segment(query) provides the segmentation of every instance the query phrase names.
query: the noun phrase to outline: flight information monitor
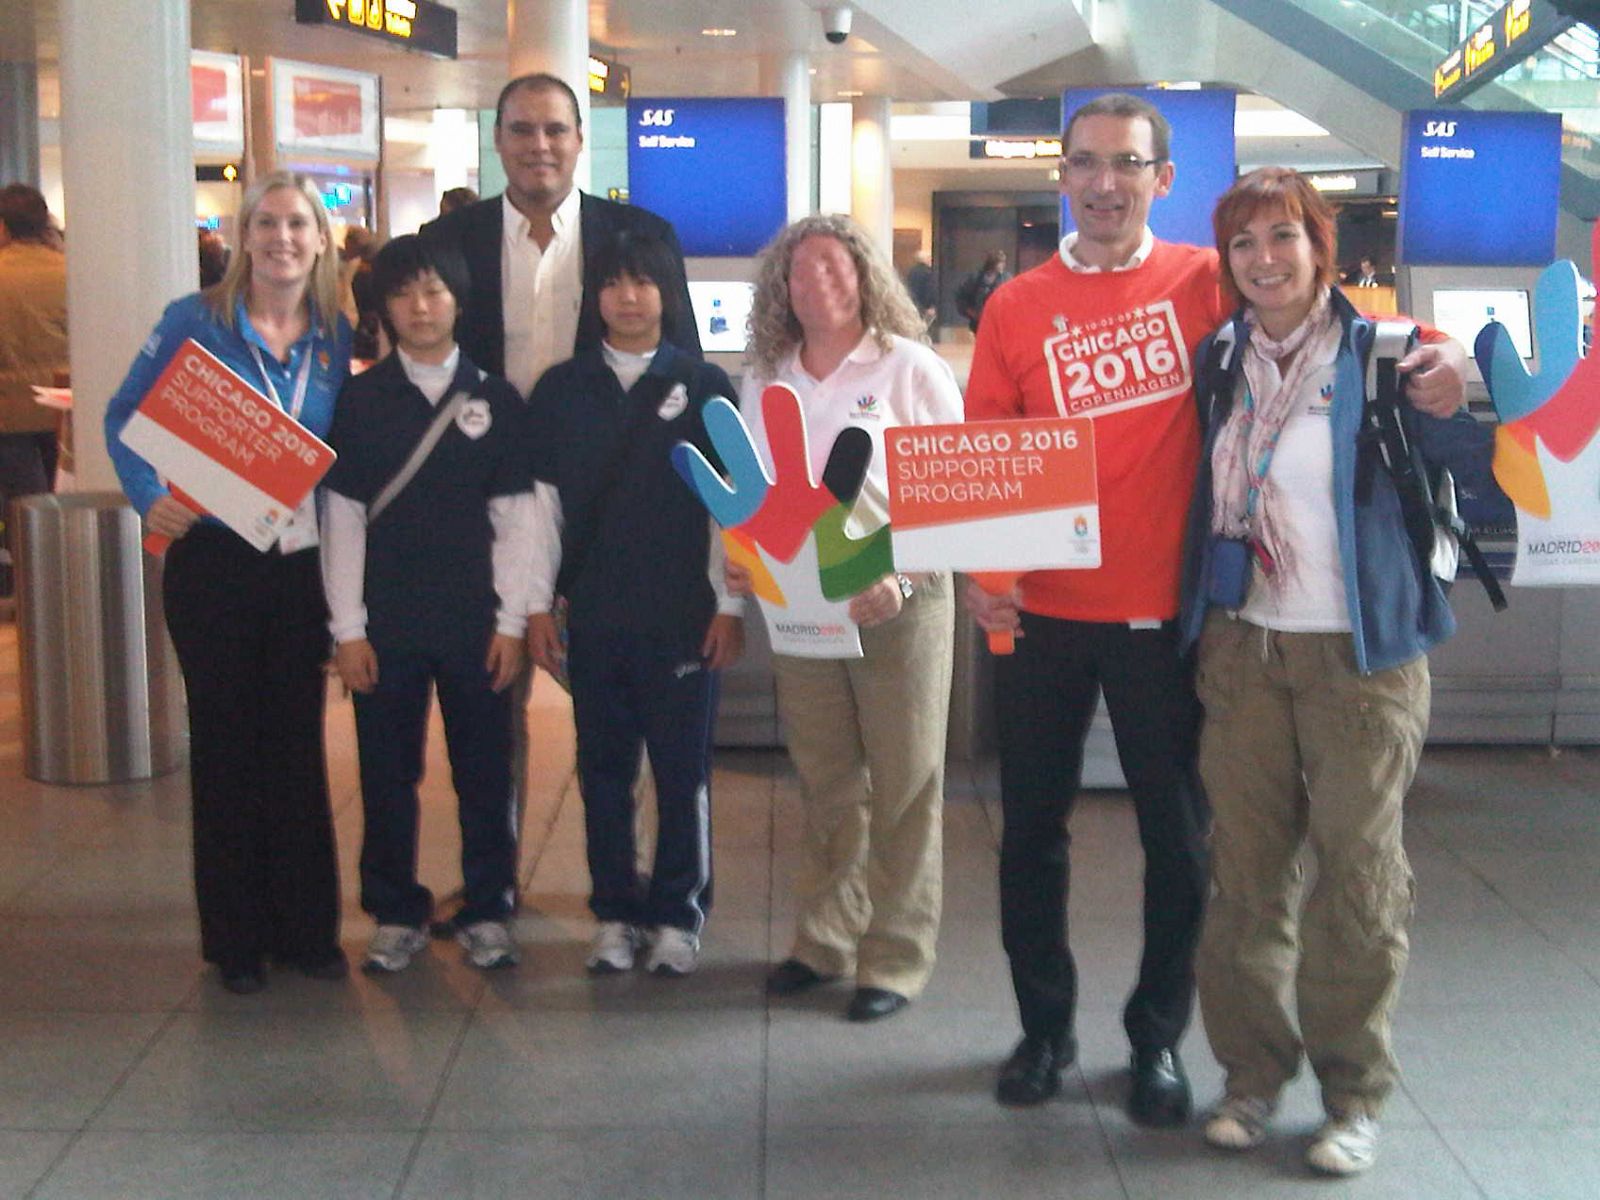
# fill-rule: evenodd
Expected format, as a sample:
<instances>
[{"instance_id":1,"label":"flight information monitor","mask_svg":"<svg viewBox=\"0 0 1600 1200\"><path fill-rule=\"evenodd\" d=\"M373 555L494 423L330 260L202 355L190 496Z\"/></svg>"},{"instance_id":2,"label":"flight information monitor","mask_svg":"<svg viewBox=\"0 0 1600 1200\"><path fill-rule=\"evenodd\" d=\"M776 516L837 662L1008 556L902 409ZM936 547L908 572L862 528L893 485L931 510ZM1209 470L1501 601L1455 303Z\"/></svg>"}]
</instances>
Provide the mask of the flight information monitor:
<instances>
[{"instance_id":1,"label":"flight information monitor","mask_svg":"<svg viewBox=\"0 0 1600 1200\"><path fill-rule=\"evenodd\" d=\"M787 223L787 198L784 100L775 98L635 98L628 101L628 175L631 201L672 221L686 256L750 256L758 253Z\"/></svg>"},{"instance_id":2,"label":"flight information monitor","mask_svg":"<svg viewBox=\"0 0 1600 1200\"><path fill-rule=\"evenodd\" d=\"M1471 351L1478 335L1487 324L1497 321L1505 326L1518 353L1524 359L1531 360L1534 352L1529 293L1522 289L1494 288L1449 288L1435 288L1433 295L1433 325Z\"/></svg>"},{"instance_id":3,"label":"flight information monitor","mask_svg":"<svg viewBox=\"0 0 1600 1200\"><path fill-rule=\"evenodd\" d=\"M1407 265L1546 266L1554 257L1560 186L1561 118L1559 113L1487 111L1452 109L1408 112L1402 154L1397 260Z\"/></svg>"},{"instance_id":4,"label":"flight information monitor","mask_svg":"<svg viewBox=\"0 0 1600 1200\"><path fill-rule=\"evenodd\" d=\"M754 284L741 281L704 281L690 280L688 286L700 342L704 352L720 352L743 353L747 347L748 337L747 325L753 301Z\"/></svg>"}]
</instances>

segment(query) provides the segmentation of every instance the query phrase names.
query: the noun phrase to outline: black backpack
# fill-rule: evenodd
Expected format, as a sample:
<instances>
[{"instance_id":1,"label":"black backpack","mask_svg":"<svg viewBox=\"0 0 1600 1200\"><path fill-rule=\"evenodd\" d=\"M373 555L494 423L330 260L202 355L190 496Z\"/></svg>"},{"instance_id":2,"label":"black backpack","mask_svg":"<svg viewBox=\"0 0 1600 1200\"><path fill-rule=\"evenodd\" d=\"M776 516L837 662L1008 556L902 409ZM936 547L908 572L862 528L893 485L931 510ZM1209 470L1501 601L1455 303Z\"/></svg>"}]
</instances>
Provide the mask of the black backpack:
<instances>
[{"instance_id":1,"label":"black backpack","mask_svg":"<svg viewBox=\"0 0 1600 1200\"><path fill-rule=\"evenodd\" d=\"M1374 466L1381 461L1394 483L1408 537L1423 568L1436 576L1447 592L1455 577L1460 555L1464 554L1496 613L1508 607L1506 597L1470 531L1457 512L1454 482L1448 470L1428 464L1407 432L1400 413L1401 391L1397 365L1415 343L1418 331L1415 325L1404 321L1374 321L1372 338L1362 348L1366 385L1357 460L1356 497L1361 504L1369 499ZM1237 317L1225 324L1211 340L1196 393L1202 430L1209 429L1230 402L1240 362L1235 362L1239 322Z\"/></svg>"}]
</instances>

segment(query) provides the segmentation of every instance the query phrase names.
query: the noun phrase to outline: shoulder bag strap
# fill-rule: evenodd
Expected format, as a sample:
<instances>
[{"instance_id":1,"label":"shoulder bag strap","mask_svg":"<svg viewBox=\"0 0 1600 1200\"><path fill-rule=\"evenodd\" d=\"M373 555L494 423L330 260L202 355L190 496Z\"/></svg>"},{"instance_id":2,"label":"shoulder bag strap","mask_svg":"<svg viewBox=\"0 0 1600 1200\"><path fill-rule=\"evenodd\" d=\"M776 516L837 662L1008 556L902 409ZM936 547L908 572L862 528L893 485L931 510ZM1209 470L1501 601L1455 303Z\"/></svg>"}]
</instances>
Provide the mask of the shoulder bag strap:
<instances>
[{"instance_id":1,"label":"shoulder bag strap","mask_svg":"<svg viewBox=\"0 0 1600 1200\"><path fill-rule=\"evenodd\" d=\"M367 519L369 524L377 519L396 497L410 482L470 398L468 390L458 390L443 404L403 465L367 507Z\"/></svg>"}]
</instances>

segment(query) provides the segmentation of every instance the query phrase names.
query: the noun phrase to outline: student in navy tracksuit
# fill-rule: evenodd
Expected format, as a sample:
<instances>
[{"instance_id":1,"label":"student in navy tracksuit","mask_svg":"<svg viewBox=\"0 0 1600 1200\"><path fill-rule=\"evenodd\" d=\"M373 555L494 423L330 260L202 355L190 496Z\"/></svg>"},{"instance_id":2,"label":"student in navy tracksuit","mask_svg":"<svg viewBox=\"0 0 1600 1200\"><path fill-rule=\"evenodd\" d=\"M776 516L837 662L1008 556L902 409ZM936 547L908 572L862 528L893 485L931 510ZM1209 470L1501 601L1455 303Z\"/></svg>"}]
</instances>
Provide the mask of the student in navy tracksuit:
<instances>
[{"instance_id":1,"label":"student in navy tracksuit","mask_svg":"<svg viewBox=\"0 0 1600 1200\"><path fill-rule=\"evenodd\" d=\"M400 971L426 943L433 896L416 879L418 807L431 687L438 693L459 807L465 903L454 924L471 962L481 968L513 965L518 955L507 926L514 902L515 842L511 781L509 685L520 667L527 606L528 521L533 505L523 441L525 407L510 385L479 370L461 354L453 335L461 292L454 264L412 236L391 240L373 263L373 289L395 352L346 384L329 440L339 456L325 482L324 569L338 673L354 694L365 827L360 868L362 905L378 922L365 964L369 970ZM384 508L375 504L427 433L459 395L464 399L415 474Z\"/></svg>"},{"instance_id":2,"label":"student in navy tracksuit","mask_svg":"<svg viewBox=\"0 0 1600 1200\"><path fill-rule=\"evenodd\" d=\"M663 308L676 305L672 251L649 235L624 234L603 246L596 275L605 334L602 346L551 368L536 385L530 401L530 449L539 486L541 528L530 582L529 648L536 662L552 671L561 665L560 635L551 610L556 593L568 601L567 667L574 705L579 778L585 805L592 910L600 923L587 967L598 974L629 969L636 949L649 940L648 970L674 977L693 971L711 894L709 795L711 735L717 695L717 671L737 659L744 641L738 600L717 597L722 571L706 512L670 465L670 448L685 439L710 452L701 412L711 397L736 395L726 374L661 340L662 325L688 317ZM641 743L647 748L657 793L658 835L653 869L647 884L636 873L632 791Z\"/></svg>"}]
</instances>

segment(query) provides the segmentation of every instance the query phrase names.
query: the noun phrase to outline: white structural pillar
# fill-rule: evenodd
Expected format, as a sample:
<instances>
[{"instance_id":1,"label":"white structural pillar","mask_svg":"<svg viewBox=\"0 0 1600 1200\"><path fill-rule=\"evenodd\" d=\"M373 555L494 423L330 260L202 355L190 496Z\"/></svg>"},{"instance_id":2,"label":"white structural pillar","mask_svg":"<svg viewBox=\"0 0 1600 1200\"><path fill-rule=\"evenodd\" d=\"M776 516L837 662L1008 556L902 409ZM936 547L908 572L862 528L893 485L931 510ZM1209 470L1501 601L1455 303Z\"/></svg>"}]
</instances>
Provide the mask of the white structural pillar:
<instances>
[{"instance_id":1,"label":"white structural pillar","mask_svg":"<svg viewBox=\"0 0 1600 1200\"><path fill-rule=\"evenodd\" d=\"M874 236L886 256L892 253L893 201L890 155L890 129L891 103L888 97L862 97L852 102L852 216Z\"/></svg>"},{"instance_id":2,"label":"white structural pillar","mask_svg":"<svg viewBox=\"0 0 1600 1200\"><path fill-rule=\"evenodd\" d=\"M760 86L763 94L780 96L785 102L786 135L787 216L791 222L812 212L812 156L811 147L812 107L809 56L801 51L762 60Z\"/></svg>"},{"instance_id":3,"label":"white structural pillar","mask_svg":"<svg viewBox=\"0 0 1600 1200\"><path fill-rule=\"evenodd\" d=\"M435 109L432 114L429 142L430 159L433 167L435 200L445 192L468 184L469 170L477 165L477 139L476 114L462 109Z\"/></svg>"},{"instance_id":4,"label":"white structural pillar","mask_svg":"<svg viewBox=\"0 0 1600 1200\"><path fill-rule=\"evenodd\" d=\"M188 0L60 0L62 175L68 226L68 298L76 462L80 488L99 490L118 488L101 432L106 403L169 301L197 288L193 135L189 85L190 21Z\"/></svg>"},{"instance_id":5,"label":"white structural pillar","mask_svg":"<svg viewBox=\"0 0 1600 1200\"><path fill-rule=\"evenodd\" d=\"M589 124L588 60L590 53L588 0L507 0L508 78L538 72L552 74L569 84L577 95L583 126L587 132ZM576 184L581 189L588 189L590 177L590 159L586 148L576 170Z\"/></svg>"},{"instance_id":6,"label":"white structural pillar","mask_svg":"<svg viewBox=\"0 0 1600 1200\"><path fill-rule=\"evenodd\" d=\"M6 183L21 182L37 188L40 184L40 141L37 69L32 62L0 62L0 179Z\"/></svg>"}]
</instances>

